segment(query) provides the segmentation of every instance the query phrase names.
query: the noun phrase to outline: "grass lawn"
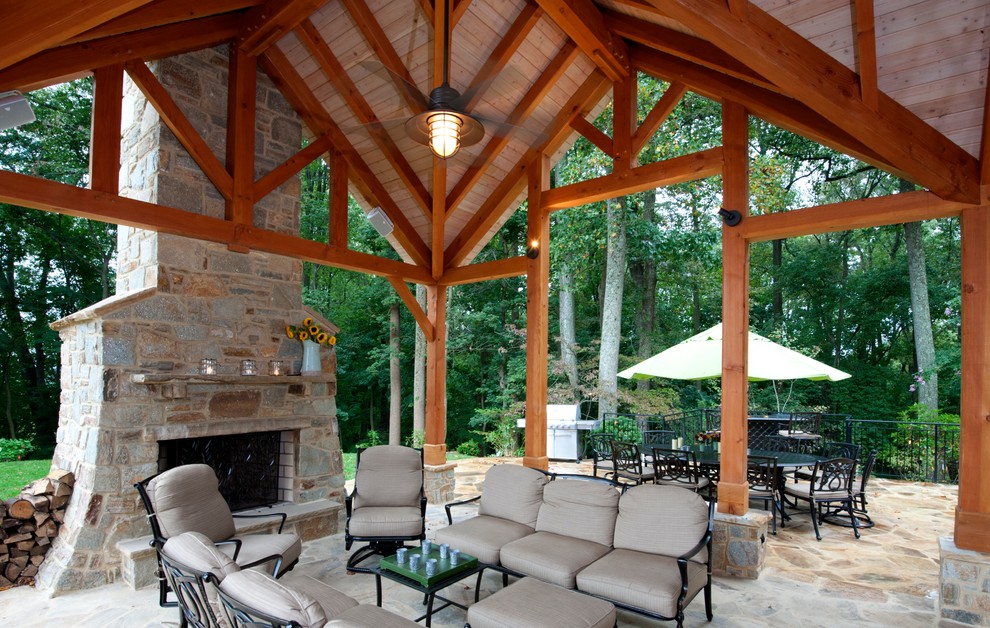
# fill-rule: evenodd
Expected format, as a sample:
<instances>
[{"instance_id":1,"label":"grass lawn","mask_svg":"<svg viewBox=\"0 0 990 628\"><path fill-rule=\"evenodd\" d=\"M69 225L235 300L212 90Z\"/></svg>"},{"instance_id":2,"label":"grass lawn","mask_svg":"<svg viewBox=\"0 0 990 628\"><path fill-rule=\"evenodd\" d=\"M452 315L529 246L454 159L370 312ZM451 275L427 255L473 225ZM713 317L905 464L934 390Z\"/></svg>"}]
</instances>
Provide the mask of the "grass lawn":
<instances>
[{"instance_id":1,"label":"grass lawn","mask_svg":"<svg viewBox=\"0 0 990 628\"><path fill-rule=\"evenodd\" d=\"M8 499L17 495L23 487L32 481L46 476L50 470L51 460L35 460L4 462L0 462L0 499Z\"/></svg>"}]
</instances>

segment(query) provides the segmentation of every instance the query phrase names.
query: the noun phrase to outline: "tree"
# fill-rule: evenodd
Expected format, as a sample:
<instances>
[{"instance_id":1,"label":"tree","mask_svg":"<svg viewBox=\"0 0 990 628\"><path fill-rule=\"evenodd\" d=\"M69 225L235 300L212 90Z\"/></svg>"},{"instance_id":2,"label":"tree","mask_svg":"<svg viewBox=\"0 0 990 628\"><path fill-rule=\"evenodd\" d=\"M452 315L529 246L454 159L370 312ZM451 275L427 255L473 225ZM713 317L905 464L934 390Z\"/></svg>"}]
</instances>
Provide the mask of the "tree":
<instances>
[{"instance_id":1,"label":"tree","mask_svg":"<svg viewBox=\"0 0 990 628\"><path fill-rule=\"evenodd\" d=\"M388 444L397 446L401 444L401 421L402 399L400 348L400 304L396 302L389 307L389 349L390 383L389 431Z\"/></svg>"}]
</instances>

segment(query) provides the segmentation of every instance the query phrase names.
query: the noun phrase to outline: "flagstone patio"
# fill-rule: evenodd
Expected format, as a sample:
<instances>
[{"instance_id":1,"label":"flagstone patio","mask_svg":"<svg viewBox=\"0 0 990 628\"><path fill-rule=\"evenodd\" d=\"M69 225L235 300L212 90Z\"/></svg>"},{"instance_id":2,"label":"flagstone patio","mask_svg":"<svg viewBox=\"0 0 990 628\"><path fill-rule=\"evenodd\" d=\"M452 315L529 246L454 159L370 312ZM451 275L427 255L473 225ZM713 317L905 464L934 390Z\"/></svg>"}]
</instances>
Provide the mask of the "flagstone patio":
<instances>
[{"instance_id":1,"label":"flagstone patio","mask_svg":"<svg viewBox=\"0 0 990 628\"><path fill-rule=\"evenodd\" d=\"M836 625L917 627L938 625L939 551L938 538L952 533L957 494L956 486L874 479L869 488L870 511L877 524L856 541L849 529L824 525L822 542L816 542L808 515L798 514L775 536L768 537L766 567L758 580L715 579L713 595L715 620L706 624L703 603L698 599L688 607L686 626L827 626ZM157 607L157 588L134 591L121 583L51 598L27 586L0 592L0 625L156 627L178 625L178 610ZM365 574L346 575L343 534L307 543L299 566L285 577L285 582L308 576L322 580L366 603L374 603L375 591L373 577ZM413 618L422 613L422 596L397 584L384 584L384 607ZM494 459L474 459L457 463L457 499L476 494L478 484ZM465 611L449 607L435 615L432 624L438 628L462 627ZM449 597L466 603L473 599L473 578L447 591ZM625 611L618 612L618 626L650 626L658 623ZM441 505L428 507L428 536L446 521ZM551 463L553 471L590 473L590 464ZM501 576L490 572L483 577L483 596L501 587Z\"/></svg>"}]
</instances>

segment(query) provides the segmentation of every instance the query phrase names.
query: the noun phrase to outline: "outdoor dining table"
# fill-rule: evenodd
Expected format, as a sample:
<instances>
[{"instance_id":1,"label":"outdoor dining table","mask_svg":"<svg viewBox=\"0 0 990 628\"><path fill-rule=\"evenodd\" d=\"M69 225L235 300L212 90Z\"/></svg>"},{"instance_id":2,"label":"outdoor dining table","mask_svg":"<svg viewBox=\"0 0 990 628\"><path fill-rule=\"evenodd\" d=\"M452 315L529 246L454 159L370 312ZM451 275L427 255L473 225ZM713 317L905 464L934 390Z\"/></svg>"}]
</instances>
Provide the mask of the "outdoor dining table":
<instances>
[{"instance_id":1,"label":"outdoor dining table","mask_svg":"<svg viewBox=\"0 0 990 628\"><path fill-rule=\"evenodd\" d=\"M747 452L749 456L771 457L777 459L778 469L794 469L804 467L814 467L815 463L827 458L817 455L795 452L768 451L764 450L751 449ZM712 467L720 465L720 451L716 451L712 445L684 445L680 449L693 451L699 465Z\"/></svg>"}]
</instances>

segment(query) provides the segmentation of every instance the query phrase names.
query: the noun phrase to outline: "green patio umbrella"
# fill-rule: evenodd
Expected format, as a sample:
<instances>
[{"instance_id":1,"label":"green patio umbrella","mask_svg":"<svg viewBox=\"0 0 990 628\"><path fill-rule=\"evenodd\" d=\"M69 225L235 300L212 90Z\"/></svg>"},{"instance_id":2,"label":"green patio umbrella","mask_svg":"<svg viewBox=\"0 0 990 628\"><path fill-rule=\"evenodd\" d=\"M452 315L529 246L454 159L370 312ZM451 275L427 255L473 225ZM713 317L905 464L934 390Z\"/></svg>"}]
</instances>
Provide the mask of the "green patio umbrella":
<instances>
[{"instance_id":1,"label":"green patio umbrella","mask_svg":"<svg viewBox=\"0 0 990 628\"><path fill-rule=\"evenodd\" d=\"M644 379L654 377L689 380L720 378L722 374L722 327L721 323L667 349L648 359L618 373L619 377L630 379ZM785 380L803 379L837 381L848 378L850 375L774 342L753 332L749 332L748 355L748 377L750 381Z\"/></svg>"}]
</instances>

